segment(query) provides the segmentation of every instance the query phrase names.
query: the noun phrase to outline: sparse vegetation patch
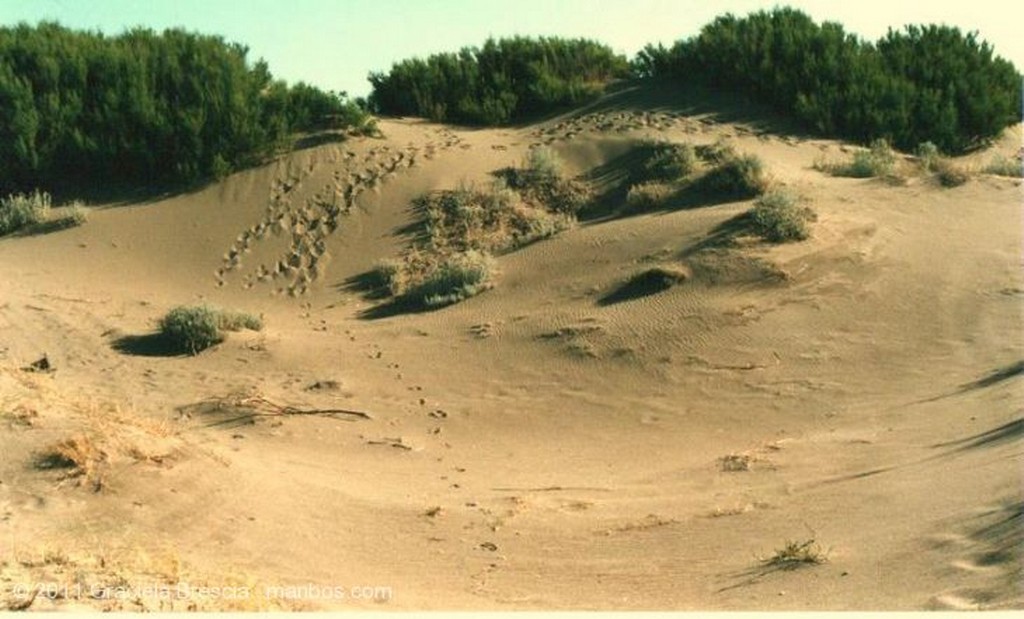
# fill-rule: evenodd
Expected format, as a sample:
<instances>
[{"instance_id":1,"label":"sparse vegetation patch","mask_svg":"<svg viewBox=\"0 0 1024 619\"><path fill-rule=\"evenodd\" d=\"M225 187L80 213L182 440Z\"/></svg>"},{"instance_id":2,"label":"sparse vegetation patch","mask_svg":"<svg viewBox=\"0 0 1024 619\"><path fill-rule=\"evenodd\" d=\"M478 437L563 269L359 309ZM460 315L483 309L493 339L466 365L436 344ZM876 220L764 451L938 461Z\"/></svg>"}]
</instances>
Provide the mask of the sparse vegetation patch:
<instances>
[{"instance_id":1,"label":"sparse vegetation patch","mask_svg":"<svg viewBox=\"0 0 1024 619\"><path fill-rule=\"evenodd\" d=\"M1007 157L1004 155L996 155L991 160L983 169L985 173L994 175L1019 178L1024 177L1024 157Z\"/></svg>"},{"instance_id":2,"label":"sparse vegetation patch","mask_svg":"<svg viewBox=\"0 0 1024 619\"><path fill-rule=\"evenodd\" d=\"M760 560L767 566L785 570L791 570L806 566L822 564L827 561L827 552L813 539L802 541L787 541L782 548L777 549L772 556Z\"/></svg>"},{"instance_id":3,"label":"sparse vegetation patch","mask_svg":"<svg viewBox=\"0 0 1024 619\"><path fill-rule=\"evenodd\" d=\"M13 194L0 199L0 237L17 232L26 232L54 230L78 226L87 222L88 214L81 202L74 202L58 209L53 209L51 197L48 193L37 190L28 194Z\"/></svg>"},{"instance_id":4,"label":"sparse vegetation patch","mask_svg":"<svg viewBox=\"0 0 1024 619\"><path fill-rule=\"evenodd\" d=\"M170 346L179 351L194 355L223 341L225 336L223 331L261 330L263 326L260 319L249 314L221 310L205 306L182 306L173 309L161 319L159 327L162 335Z\"/></svg>"},{"instance_id":5,"label":"sparse vegetation patch","mask_svg":"<svg viewBox=\"0 0 1024 619\"><path fill-rule=\"evenodd\" d=\"M849 162L832 162L823 159L815 162L815 169L825 172L834 176L857 178L890 177L894 175L896 169L897 155L886 140L878 139L873 142L868 150L861 149L856 151Z\"/></svg>"},{"instance_id":6,"label":"sparse vegetation patch","mask_svg":"<svg viewBox=\"0 0 1024 619\"><path fill-rule=\"evenodd\" d=\"M493 254L512 250L559 233L573 225L576 211L589 199L589 189L579 181L565 178L560 160L549 148L532 149L522 167L502 170L493 184L486 191L469 186L426 194L413 203L423 216L423 230L413 245L398 260L387 260L378 264L369 275L370 283L390 296L418 307L432 309L455 303L493 287L494 269Z\"/></svg>"},{"instance_id":7,"label":"sparse vegetation patch","mask_svg":"<svg viewBox=\"0 0 1024 619\"><path fill-rule=\"evenodd\" d=\"M816 220L816 214L808 207L798 206L799 199L793 193L780 189L770 191L757 200L751 212L751 220L755 232L769 242L780 243L805 240L810 236L808 223Z\"/></svg>"}]
</instances>

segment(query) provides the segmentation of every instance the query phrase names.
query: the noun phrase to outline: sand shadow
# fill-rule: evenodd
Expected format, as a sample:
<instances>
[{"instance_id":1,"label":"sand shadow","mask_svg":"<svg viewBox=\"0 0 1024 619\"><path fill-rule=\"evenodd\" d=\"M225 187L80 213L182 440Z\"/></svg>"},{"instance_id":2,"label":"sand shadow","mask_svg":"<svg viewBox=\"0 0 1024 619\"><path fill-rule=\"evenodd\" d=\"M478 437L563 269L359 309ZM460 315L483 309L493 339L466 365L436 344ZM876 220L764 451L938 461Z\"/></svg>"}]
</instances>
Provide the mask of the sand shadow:
<instances>
[{"instance_id":1,"label":"sand shadow","mask_svg":"<svg viewBox=\"0 0 1024 619\"><path fill-rule=\"evenodd\" d=\"M388 302L374 306L363 311L358 314L359 318L365 320L379 320L405 314L415 314L424 313L441 309L441 307L433 308L427 307L417 300L404 297L395 298Z\"/></svg>"},{"instance_id":2,"label":"sand shadow","mask_svg":"<svg viewBox=\"0 0 1024 619\"><path fill-rule=\"evenodd\" d=\"M1017 362L995 370L989 374L977 380L961 385L958 392L961 393L972 390L986 388L1022 375L1024 375L1024 359Z\"/></svg>"},{"instance_id":3,"label":"sand shadow","mask_svg":"<svg viewBox=\"0 0 1024 619\"><path fill-rule=\"evenodd\" d=\"M666 291L686 281L686 274L681 271L675 271L657 267L654 267L634 275L613 290L596 300L598 306L607 306L643 298Z\"/></svg>"},{"instance_id":4,"label":"sand shadow","mask_svg":"<svg viewBox=\"0 0 1024 619\"><path fill-rule=\"evenodd\" d=\"M1024 438L1024 418L1020 418L984 432L966 438L932 445L936 448L945 447L956 447L953 451L957 452L980 448L997 446Z\"/></svg>"},{"instance_id":5,"label":"sand shadow","mask_svg":"<svg viewBox=\"0 0 1024 619\"><path fill-rule=\"evenodd\" d=\"M128 335L120 337L113 341L111 345L114 350L123 354L134 356L153 357L172 357L187 354L178 347L161 333L152 333L144 335Z\"/></svg>"}]
</instances>

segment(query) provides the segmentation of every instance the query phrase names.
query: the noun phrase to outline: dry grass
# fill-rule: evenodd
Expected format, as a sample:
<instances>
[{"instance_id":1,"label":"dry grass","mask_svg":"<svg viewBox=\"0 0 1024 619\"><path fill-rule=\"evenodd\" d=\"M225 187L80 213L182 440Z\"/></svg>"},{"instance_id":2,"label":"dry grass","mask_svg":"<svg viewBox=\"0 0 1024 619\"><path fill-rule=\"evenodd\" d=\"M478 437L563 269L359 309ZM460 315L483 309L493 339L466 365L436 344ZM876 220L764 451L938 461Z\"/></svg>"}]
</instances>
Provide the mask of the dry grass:
<instances>
[{"instance_id":1,"label":"dry grass","mask_svg":"<svg viewBox=\"0 0 1024 619\"><path fill-rule=\"evenodd\" d=\"M80 485L87 485L97 492L104 488L104 472L109 461L109 455L94 437L81 433L58 442L44 449L35 456L35 467L43 470L58 469L63 471L61 480L77 480Z\"/></svg>"},{"instance_id":2,"label":"dry grass","mask_svg":"<svg viewBox=\"0 0 1024 619\"><path fill-rule=\"evenodd\" d=\"M778 569L790 570L813 565L817 565L827 562L827 553L813 538L802 541L788 541L780 548L775 551L772 556L758 559L767 566Z\"/></svg>"}]
</instances>

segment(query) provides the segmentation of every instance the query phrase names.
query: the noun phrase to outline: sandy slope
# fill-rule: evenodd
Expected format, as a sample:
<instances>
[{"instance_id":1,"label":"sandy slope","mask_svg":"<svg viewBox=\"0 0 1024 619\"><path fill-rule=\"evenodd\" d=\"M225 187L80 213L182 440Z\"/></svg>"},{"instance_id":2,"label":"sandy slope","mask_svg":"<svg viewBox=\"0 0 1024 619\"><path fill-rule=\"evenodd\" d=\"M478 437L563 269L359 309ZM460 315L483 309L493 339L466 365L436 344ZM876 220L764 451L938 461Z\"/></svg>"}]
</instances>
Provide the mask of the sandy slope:
<instances>
[{"instance_id":1,"label":"sandy slope","mask_svg":"<svg viewBox=\"0 0 1024 619\"><path fill-rule=\"evenodd\" d=\"M762 126L634 104L596 108L530 128L468 131L404 120L382 122L386 140L359 139L309 148L202 190L146 203L97 208L84 228L0 241L0 600L17 607L21 585L60 584L62 596L38 595L29 607L113 608L826 609L1020 608L1021 596L1021 195L1019 182L982 175L953 190L913 177L907 185L827 177L810 169L821 153L841 154L839 143L770 134ZM408 243L411 199L425 191L487 181L489 172L520 161L531 145L548 143L578 172L610 184L618 158L645 135L707 143L723 137L764 159L777 180L805 194L820 215L810 241L776 248L749 242L727 252L694 254L694 247L750 203L732 203L593 222L500 258L496 289L440 312L379 317L351 282ZM259 334L240 334L196 357L161 357L146 337L169 307L199 300L264 314L267 328ZM82 434L107 454L93 478L68 479L32 464L48 445ZM630 275L650 264L689 262L698 277L666 292L609 305L601 300ZM373 416L268 416L241 420L210 401L255 394L283 407L357 409ZM762 563L786 542L812 539L828 561L789 572ZM45 352L56 370L46 374L21 371ZM186 590L187 599L141 590L146 583ZM1021 143L1018 127L997 147L1012 154ZM217 599L216 592L253 595L250 599ZM344 587L317 597L309 587ZM387 595L350 587L390 587Z\"/></svg>"}]
</instances>

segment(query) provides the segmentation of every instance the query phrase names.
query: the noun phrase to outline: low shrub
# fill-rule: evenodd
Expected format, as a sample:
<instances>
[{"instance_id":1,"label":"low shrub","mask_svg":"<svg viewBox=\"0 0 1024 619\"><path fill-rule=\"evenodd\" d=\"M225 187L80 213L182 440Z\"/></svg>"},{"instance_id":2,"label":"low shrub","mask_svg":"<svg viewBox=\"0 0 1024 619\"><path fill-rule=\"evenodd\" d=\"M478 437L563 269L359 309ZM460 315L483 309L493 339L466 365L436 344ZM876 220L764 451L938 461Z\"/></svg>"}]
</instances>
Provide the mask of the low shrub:
<instances>
[{"instance_id":1,"label":"low shrub","mask_svg":"<svg viewBox=\"0 0 1024 619\"><path fill-rule=\"evenodd\" d=\"M868 150L858 150L853 156L852 161L845 163L816 162L815 168L835 176L855 178L891 177L895 174L896 160L896 154L885 139L874 140Z\"/></svg>"},{"instance_id":2,"label":"low shrub","mask_svg":"<svg viewBox=\"0 0 1024 619\"><path fill-rule=\"evenodd\" d=\"M806 240L809 236L808 222L816 220L816 215L810 208L798 206L798 199L794 194L781 190L774 190L767 193L756 201L755 206L751 211L751 219L754 230L757 234L766 240L774 243L779 243Z\"/></svg>"},{"instance_id":3,"label":"low shrub","mask_svg":"<svg viewBox=\"0 0 1024 619\"><path fill-rule=\"evenodd\" d=\"M992 160L982 169L985 173L994 175L1019 178L1024 177L1024 158L1018 157L1012 158L999 154L990 159Z\"/></svg>"},{"instance_id":4,"label":"low shrub","mask_svg":"<svg viewBox=\"0 0 1024 619\"><path fill-rule=\"evenodd\" d=\"M51 205L51 198L49 193L37 191L31 194L12 194L0 200L0 237L46 222L50 217Z\"/></svg>"},{"instance_id":5,"label":"low shrub","mask_svg":"<svg viewBox=\"0 0 1024 619\"><path fill-rule=\"evenodd\" d=\"M224 340L224 331L238 331L244 329L261 330L263 325L260 319L249 314L219 310L208 306L181 306L173 309L161 319L159 326L161 333L172 348L194 355Z\"/></svg>"},{"instance_id":6,"label":"low shrub","mask_svg":"<svg viewBox=\"0 0 1024 619\"><path fill-rule=\"evenodd\" d=\"M721 161L701 178L698 184L700 188L710 193L743 199L755 197L762 194L768 189L769 181L762 160L755 155L745 154L727 157Z\"/></svg>"},{"instance_id":7,"label":"low shrub","mask_svg":"<svg viewBox=\"0 0 1024 619\"><path fill-rule=\"evenodd\" d=\"M467 252L451 255L437 265L435 269L407 291L406 296L428 308L435 308L453 304L476 295L492 287L493 260L487 253L472 250Z\"/></svg>"},{"instance_id":8,"label":"low shrub","mask_svg":"<svg viewBox=\"0 0 1024 619\"><path fill-rule=\"evenodd\" d=\"M639 168L632 176L631 183L636 184L651 181L670 182L680 180L688 176L696 169L698 162L696 151L692 145L684 143L680 144L668 142L651 142L643 145L643 160Z\"/></svg>"},{"instance_id":9,"label":"low shrub","mask_svg":"<svg viewBox=\"0 0 1024 619\"><path fill-rule=\"evenodd\" d=\"M715 142L711 144L699 145L695 147L695 154L702 160L712 164L717 164L738 157L738 153L732 145L724 139L720 138Z\"/></svg>"},{"instance_id":10,"label":"low shrub","mask_svg":"<svg viewBox=\"0 0 1024 619\"><path fill-rule=\"evenodd\" d=\"M626 211L633 213L641 213L664 208L669 199L675 194L675 187L661 182L646 182L629 188L626 199Z\"/></svg>"},{"instance_id":11,"label":"low shrub","mask_svg":"<svg viewBox=\"0 0 1024 619\"><path fill-rule=\"evenodd\" d=\"M574 216L591 200L591 192L585 184L564 176L562 163L555 152L545 147L533 148L521 168L508 168L499 172L499 177L505 181L508 187L516 192L527 202L553 212Z\"/></svg>"},{"instance_id":12,"label":"low shrub","mask_svg":"<svg viewBox=\"0 0 1024 619\"><path fill-rule=\"evenodd\" d=\"M936 145L929 141L919 144L916 151L916 155L921 166L926 171L934 171L937 165L942 159L941 155Z\"/></svg>"}]
</instances>

